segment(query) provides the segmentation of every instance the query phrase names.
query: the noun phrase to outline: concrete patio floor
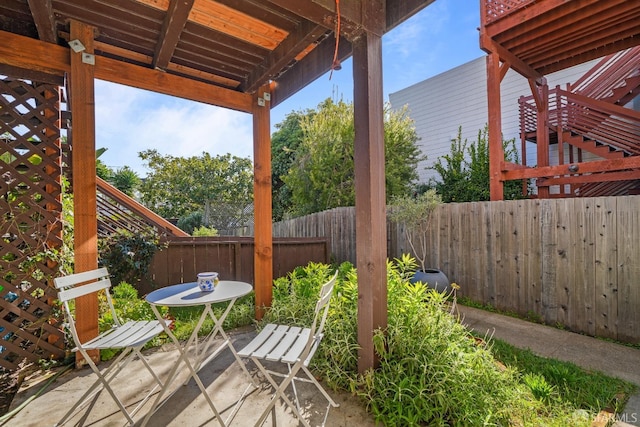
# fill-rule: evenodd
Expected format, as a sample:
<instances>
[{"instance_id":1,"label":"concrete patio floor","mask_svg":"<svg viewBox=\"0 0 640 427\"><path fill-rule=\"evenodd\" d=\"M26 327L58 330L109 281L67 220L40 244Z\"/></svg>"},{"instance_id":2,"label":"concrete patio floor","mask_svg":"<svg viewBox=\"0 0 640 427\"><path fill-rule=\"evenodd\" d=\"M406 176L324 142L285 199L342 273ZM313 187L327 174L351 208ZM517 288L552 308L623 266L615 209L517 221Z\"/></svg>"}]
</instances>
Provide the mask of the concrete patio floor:
<instances>
[{"instance_id":1,"label":"concrete patio floor","mask_svg":"<svg viewBox=\"0 0 640 427\"><path fill-rule=\"evenodd\" d=\"M487 333L519 347L528 348L538 355L569 361L587 369L596 370L640 385L640 350L550 327L477 309L459 306L460 314L465 325L481 333ZM8 426L50 426L56 423L96 377L87 369L68 371L47 388L45 392L4 424ZM213 426L220 425L192 379L186 386L175 380L171 390L178 390L151 418L148 426ZM200 377L225 421L233 407L250 383L246 375L234 361L230 351L226 349L220 357L201 371ZM364 404L356 397L344 392L335 392L325 388L341 407L330 409L326 425L336 427L356 426L371 427L376 425L371 415L366 412ZM67 422L64 426L121 426L126 424L126 420L106 393L101 393L97 399ZM138 360L130 364L116 386L124 401L135 403L152 384L151 378ZM231 422L231 426L253 426L271 396L270 389L259 389L248 396ZM312 384L301 384L298 389L304 416L312 426L321 425L328 404ZM165 378L177 357L177 352L171 345L148 352L152 364ZM640 426L640 391L629 400L615 424L615 427ZM25 380L11 407L15 408L35 394L47 379L39 375L37 379ZM275 425L280 427L299 426L298 422L290 411L277 404ZM252 327L230 332L234 346L239 349L256 335ZM143 418L151 404L147 403L136 418ZM263 425L271 425L271 415ZM250 363L250 370L255 371Z\"/></svg>"},{"instance_id":2,"label":"concrete patio floor","mask_svg":"<svg viewBox=\"0 0 640 427\"><path fill-rule=\"evenodd\" d=\"M96 378L90 368L78 370L71 370L61 376L47 388L45 392L10 419L5 425L42 427L54 425L93 382ZM182 384L187 377L185 368L169 390L177 390L157 411L150 419L148 426L216 426L220 424L194 381L190 380L186 386ZM251 382L227 349L215 360L200 371L199 376L225 422ZM128 423L107 392L102 392L63 425L68 426L122 426ZM114 382L114 389L130 411L155 384L140 361L136 360L130 363ZM366 412L364 405L355 397L343 392L334 392L325 386L326 390L340 406L329 410L326 426L340 427L355 426L375 426L372 416ZM267 383L257 378L262 387L250 392L229 424L233 426L253 426L269 401L272 391L264 387ZM312 426L321 425L327 408L327 402L312 384L296 384L303 415ZM161 379L165 378L179 355L173 345L145 352ZM47 380L40 376L36 382L25 381L11 406L15 408L35 394ZM280 403L276 405L276 426L287 427L300 425L294 415ZM235 348L240 348L251 340L256 334L252 327L229 333ZM148 401L134 418L138 427L152 404ZM249 362L248 366L254 377L257 369ZM263 425L271 425L272 414Z\"/></svg>"}]
</instances>

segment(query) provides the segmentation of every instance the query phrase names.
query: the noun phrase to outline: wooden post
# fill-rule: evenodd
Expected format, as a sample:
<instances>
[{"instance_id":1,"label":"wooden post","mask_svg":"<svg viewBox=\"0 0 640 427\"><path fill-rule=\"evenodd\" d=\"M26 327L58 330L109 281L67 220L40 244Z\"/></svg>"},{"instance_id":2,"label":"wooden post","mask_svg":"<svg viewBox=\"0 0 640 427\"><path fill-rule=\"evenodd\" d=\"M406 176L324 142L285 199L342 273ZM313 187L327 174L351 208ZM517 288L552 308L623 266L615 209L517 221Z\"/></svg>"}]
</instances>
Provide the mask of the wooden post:
<instances>
[{"instance_id":1,"label":"wooden post","mask_svg":"<svg viewBox=\"0 0 640 427\"><path fill-rule=\"evenodd\" d=\"M353 42L354 105L355 137L354 158L355 162L356 260L358 279L358 335L359 351L358 370L362 373L377 364L372 338L373 330L387 327L386 227L385 170L383 116L382 65L382 51L381 38L371 33L364 33Z\"/></svg>"},{"instance_id":2,"label":"wooden post","mask_svg":"<svg viewBox=\"0 0 640 427\"><path fill-rule=\"evenodd\" d=\"M502 144L501 117L501 96L500 85L501 81L500 64L500 59L497 53L489 53L487 57L487 89L488 111L488 132L489 144L490 198L493 201L504 199L504 191L502 177L502 165L504 161L504 152Z\"/></svg>"},{"instance_id":3,"label":"wooden post","mask_svg":"<svg viewBox=\"0 0 640 427\"><path fill-rule=\"evenodd\" d=\"M97 246L97 227L95 121L94 66L82 61L83 53L93 54L94 28L76 21L71 21L70 40L79 40L85 47L84 52L75 52L69 48L71 69L69 75L70 91L70 102L72 118L72 138L73 150L72 159L74 206L74 242L75 272L82 272L97 268L98 253ZM78 298L76 308L76 322L80 339L85 341L98 335L98 301L96 295ZM92 360L99 361L99 351L91 353ZM78 353L75 360L79 366L82 362L82 356Z\"/></svg>"},{"instance_id":4,"label":"wooden post","mask_svg":"<svg viewBox=\"0 0 640 427\"><path fill-rule=\"evenodd\" d=\"M264 308L271 306L272 296L273 268L272 206L271 165L270 116L270 103L265 97L265 93L270 94L269 86L262 86L254 97L253 112L254 152L254 265L255 282L254 284L255 294L256 319L260 320L264 314Z\"/></svg>"},{"instance_id":5,"label":"wooden post","mask_svg":"<svg viewBox=\"0 0 640 427\"><path fill-rule=\"evenodd\" d=\"M537 142L537 166L540 167L549 166L549 130L548 125L549 121L548 96L548 85L546 83L536 86L537 93L535 97L537 110L536 138ZM538 185L538 198L549 198L550 193L548 185L544 186Z\"/></svg>"}]
</instances>

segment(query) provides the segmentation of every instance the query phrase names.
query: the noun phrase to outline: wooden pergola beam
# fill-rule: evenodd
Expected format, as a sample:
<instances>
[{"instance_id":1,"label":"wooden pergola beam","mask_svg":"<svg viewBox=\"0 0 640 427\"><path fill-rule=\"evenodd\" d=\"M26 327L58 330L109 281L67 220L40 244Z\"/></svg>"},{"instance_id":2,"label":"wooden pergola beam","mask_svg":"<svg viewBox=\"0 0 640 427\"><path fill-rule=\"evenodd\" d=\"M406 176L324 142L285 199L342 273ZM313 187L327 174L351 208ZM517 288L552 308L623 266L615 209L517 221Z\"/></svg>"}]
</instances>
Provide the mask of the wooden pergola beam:
<instances>
[{"instance_id":1,"label":"wooden pergola beam","mask_svg":"<svg viewBox=\"0 0 640 427\"><path fill-rule=\"evenodd\" d=\"M314 49L276 80L272 96L271 104L272 108L284 101L301 89L307 83L316 79L324 74L331 66L333 58L335 43L327 43L325 42ZM342 61L352 55L352 44L346 38L341 37L339 43L338 59ZM335 40L332 33L329 38Z\"/></svg>"},{"instance_id":2,"label":"wooden pergola beam","mask_svg":"<svg viewBox=\"0 0 640 427\"><path fill-rule=\"evenodd\" d=\"M104 57L96 56L96 63L94 67L94 76L99 79L164 94L248 113L252 112L252 99L251 95L156 70L150 69ZM70 71L69 56L71 49L21 36L8 32L0 31L0 63L15 67L61 76Z\"/></svg>"},{"instance_id":3,"label":"wooden pergola beam","mask_svg":"<svg viewBox=\"0 0 640 427\"><path fill-rule=\"evenodd\" d=\"M253 71L245 84L240 89L245 92L254 92L261 85L268 83L269 80L274 78L286 65L295 61L297 56L311 45L319 40L327 30L324 26L315 24L308 21L304 21L279 45L273 50L262 64Z\"/></svg>"}]
</instances>

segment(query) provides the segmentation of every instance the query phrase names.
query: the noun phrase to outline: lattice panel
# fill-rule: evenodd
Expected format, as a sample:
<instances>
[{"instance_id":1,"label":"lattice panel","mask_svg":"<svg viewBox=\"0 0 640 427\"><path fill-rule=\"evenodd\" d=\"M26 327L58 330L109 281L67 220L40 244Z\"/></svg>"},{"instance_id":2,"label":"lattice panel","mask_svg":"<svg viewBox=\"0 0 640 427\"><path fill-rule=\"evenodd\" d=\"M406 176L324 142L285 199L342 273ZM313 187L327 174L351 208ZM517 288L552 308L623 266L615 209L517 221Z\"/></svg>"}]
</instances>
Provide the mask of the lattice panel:
<instances>
[{"instance_id":1,"label":"lattice panel","mask_svg":"<svg viewBox=\"0 0 640 427\"><path fill-rule=\"evenodd\" d=\"M0 171L0 310L0 368L15 370L23 360L35 361L64 355L64 339L60 319L54 306L55 292L48 284L56 274L57 266L55 253L62 247L61 196L61 158L59 120L59 87L5 77L0 79Z\"/></svg>"},{"instance_id":2,"label":"lattice panel","mask_svg":"<svg viewBox=\"0 0 640 427\"><path fill-rule=\"evenodd\" d=\"M533 0L486 0L486 10L485 23L489 23L494 21L501 17L509 14L527 4L533 2Z\"/></svg>"}]
</instances>

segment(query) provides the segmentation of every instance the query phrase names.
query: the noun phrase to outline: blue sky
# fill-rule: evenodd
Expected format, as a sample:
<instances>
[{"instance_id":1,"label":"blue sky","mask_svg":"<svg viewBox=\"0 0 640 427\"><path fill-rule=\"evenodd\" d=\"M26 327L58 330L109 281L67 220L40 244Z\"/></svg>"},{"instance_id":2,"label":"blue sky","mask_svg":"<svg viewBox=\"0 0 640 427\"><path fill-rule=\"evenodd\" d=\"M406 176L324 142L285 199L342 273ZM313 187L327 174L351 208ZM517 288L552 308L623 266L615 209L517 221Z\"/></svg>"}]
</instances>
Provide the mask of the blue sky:
<instances>
[{"instance_id":1,"label":"blue sky","mask_svg":"<svg viewBox=\"0 0 640 427\"><path fill-rule=\"evenodd\" d=\"M237 156L252 158L252 123L250 115L203 104L101 81L96 81L96 148L108 148L100 159L114 170L128 165L144 177L148 172L137 153L144 150L155 149L161 154L184 157L198 156L205 152L215 155L230 153ZM383 89L386 101L389 94L484 55L478 46L479 0L437 0L422 11L387 34L383 38ZM341 98L350 102L353 98L352 59L343 62L342 70L333 72L331 80L328 73L271 110L272 126L282 121L290 111L314 108L326 98Z\"/></svg>"}]
</instances>

